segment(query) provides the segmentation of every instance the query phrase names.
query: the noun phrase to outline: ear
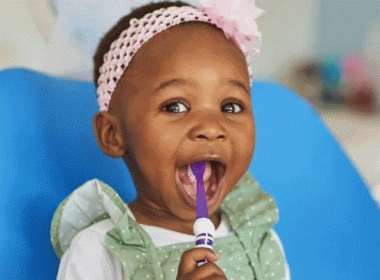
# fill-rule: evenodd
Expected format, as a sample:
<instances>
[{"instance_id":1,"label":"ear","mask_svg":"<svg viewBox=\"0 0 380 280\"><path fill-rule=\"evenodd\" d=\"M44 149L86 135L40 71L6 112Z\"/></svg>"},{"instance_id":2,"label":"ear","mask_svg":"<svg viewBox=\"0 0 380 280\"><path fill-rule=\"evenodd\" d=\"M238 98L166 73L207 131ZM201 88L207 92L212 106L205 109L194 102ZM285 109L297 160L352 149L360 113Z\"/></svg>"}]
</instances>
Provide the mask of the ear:
<instances>
[{"instance_id":1,"label":"ear","mask_svg":"<svg viewBox=\"0 0 380 280\"><path fill-rule=\"evenodd\" d=\"M96 138L99 146L104 153L111 157L123 157L126 151L125 150L122 134L121 127L119 120L108 112L98 112L94 117L93 122L93 126Z\"/></svg>"}]
</instances>

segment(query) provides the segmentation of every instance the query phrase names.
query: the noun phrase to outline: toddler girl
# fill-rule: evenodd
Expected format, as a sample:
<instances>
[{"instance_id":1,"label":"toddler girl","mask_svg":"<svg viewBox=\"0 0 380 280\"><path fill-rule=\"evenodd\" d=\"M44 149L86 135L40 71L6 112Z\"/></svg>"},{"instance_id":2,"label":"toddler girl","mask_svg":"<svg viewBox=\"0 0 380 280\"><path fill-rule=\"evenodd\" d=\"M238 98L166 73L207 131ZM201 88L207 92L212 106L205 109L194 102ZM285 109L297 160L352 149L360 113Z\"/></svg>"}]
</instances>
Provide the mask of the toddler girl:
<instances>
[{"instance_id":1,"label":"toddler girl","mask_svg":"<svg viewBox=\"0 0 380 280\"><path fill-rule=\"evenodd\" d=\"M54 248L61 260L57 279L289 279L289 274L279 238L271 228L278 221L278 211L272 198L261 190L255 180L246 172L251 162L255 144L255 130L250 95L250 70L248 66L249 53L258 52L260 34L254 20L260 13L253 2L201 0L202 10L181 2L163 2L140 7L119 21L102 39L95 55L95 73L100 111L94 118L94 130L100 149L109 156L123 158L133 179L137 192L137 198L127 206L111 187L96 179L89 181L75 191L61 203L53 218L51 235ZM196 218L195 186L188 177L189 164L205 160L208 175L203 176L210 219L215 226L214 251L206 248L194 248L193 224ZM197 261L208 259L205 264L198 266ZM250 43L250 50L243 46L246 42Z\"/></svg>"}]
</instances>

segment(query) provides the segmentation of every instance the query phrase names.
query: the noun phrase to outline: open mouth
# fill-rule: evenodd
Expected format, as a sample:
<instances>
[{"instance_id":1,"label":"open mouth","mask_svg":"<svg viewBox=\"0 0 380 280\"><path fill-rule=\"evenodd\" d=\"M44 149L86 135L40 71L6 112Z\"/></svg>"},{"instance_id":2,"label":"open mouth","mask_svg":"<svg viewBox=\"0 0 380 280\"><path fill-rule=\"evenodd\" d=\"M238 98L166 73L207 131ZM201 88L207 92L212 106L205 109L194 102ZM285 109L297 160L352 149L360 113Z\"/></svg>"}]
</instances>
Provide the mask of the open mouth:
<instances>
[{"instance_id":1,"label":"open mouth","mask_svg":"<svg viewBox=\"0 0 380 280\"><path fill-rule=\"evenodd\" d=\"M209 161L205 161L206 165L205 172L203 177L204 181L204 185L207 203L207 205L209 208L213 206L218 199L220 194L221 188L224 182L226 167L224 163L214 160ZM196 181L190 170L190 164L176 169L176 181L179 188L185 199L190 206L196 207Z\"/></svg>"}]
</instances>

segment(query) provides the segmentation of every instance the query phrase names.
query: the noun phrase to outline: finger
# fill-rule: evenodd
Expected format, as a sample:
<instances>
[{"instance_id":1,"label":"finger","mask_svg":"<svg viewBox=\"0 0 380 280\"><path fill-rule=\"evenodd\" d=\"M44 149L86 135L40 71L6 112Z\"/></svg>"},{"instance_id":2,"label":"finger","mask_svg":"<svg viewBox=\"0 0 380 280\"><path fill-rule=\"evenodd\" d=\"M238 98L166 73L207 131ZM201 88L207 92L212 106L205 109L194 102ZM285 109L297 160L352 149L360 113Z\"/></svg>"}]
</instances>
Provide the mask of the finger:
<instances>
[{"instance_id":1,"label":"finger","mask_svg":"<svg viewBox=\"0 0 380 280\"><path fill-rule=\"evenodd\" d=\"M184 274L186 274L194 270L197 266L197 262L206 259L210 262L214 262L218 260L219 259L219 255L218 255L211 250L207 248L193 248L183 253L179 266L179 273Z\"/></svg>"},{"instance_id":2,"label":"finger","mask_svg":"<svg viewBox=\"0 0 380 280\"><path fill-rule=\"evenodd\" d=\"M226 279L224 272L215 264L210 262L207 263L199 267L195 270L193 271L191 279L203 279L201 280L208 279Z\"/></svg>"}]
</instances>

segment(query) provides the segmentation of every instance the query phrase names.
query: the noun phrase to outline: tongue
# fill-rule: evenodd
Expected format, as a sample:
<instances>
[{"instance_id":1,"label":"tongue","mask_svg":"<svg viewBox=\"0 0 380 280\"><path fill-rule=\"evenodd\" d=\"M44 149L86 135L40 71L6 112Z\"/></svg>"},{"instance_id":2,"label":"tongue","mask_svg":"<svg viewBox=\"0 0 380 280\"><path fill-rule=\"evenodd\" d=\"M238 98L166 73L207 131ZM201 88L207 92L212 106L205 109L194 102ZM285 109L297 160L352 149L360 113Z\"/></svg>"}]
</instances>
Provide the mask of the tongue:
<instances>
[{"instance_id":1,"label":"tongue","mask_svg":"<svg viewBox=\"0 0 380 280\"><path fill-rule=\"evenodd\" d=\"M211 176L212 172L211 162L207 161L206 163L205 161L205 171L203 177L203 181L204 183L208 182Z\"/></svg>"}]
</instances>

